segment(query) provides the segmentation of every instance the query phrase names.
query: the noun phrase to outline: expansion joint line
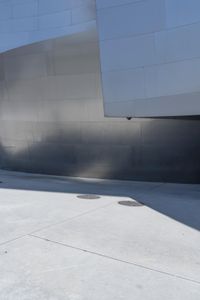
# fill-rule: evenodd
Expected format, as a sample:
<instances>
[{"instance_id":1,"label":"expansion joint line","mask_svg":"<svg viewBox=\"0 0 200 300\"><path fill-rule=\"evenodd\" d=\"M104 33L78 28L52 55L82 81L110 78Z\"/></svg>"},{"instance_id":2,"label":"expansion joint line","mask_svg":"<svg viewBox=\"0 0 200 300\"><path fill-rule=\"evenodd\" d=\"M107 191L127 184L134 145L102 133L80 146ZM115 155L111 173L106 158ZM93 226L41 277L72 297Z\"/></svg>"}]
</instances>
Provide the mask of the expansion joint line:
<instances>
[{"instance_id":1,"label":"expansion joint line","mask_svg":"<svg viewBox=\"0 0 200 300\"><path fill-rule=\"evenodd\" d=\"M158 273L175 278L187 281L200 285L200 281L195 280L185 277L167 272L166 272L159 270L153 268L147 267L143 265L132 262L127 261L120 259L107 255L92 251L74 246L60 242L54 241L47 238L44 238L33 234L29 234L29 236L48 242L69 248L79 251L80 251L94 255L107 259L130 265L133 266L147 270Z\"/></svg>"}]
</instances>

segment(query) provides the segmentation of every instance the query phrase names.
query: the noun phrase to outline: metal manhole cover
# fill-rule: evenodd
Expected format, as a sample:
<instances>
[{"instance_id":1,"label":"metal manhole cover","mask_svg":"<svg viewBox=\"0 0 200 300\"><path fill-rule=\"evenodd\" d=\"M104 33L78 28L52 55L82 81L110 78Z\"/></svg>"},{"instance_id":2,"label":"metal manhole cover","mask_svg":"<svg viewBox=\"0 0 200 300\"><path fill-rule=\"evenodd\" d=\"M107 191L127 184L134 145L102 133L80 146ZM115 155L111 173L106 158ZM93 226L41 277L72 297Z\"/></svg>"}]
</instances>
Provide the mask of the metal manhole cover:
<instances>
[{"instance_id":1,"label":"metal manhole cover","mask_svg":"<svg viewBox=\"0 0 200 300\"><path fill-rule=\"evenodd\" d=\"M89 200L93 200L98 199L101 197L97 195L87 194L83 194L85 195L78 195L77 198Z\"/></svg>"},{"instance_id":2,"label":"metal manhole cover","mask_svg":"<svg viewBox=\"0 0 200 300\"><path fill-rule=\"evenodd\" d=\"M119 201L118 204L126 206L139 207L144 206L144 204L136 201Z\"/></svg>"}]
</instances>

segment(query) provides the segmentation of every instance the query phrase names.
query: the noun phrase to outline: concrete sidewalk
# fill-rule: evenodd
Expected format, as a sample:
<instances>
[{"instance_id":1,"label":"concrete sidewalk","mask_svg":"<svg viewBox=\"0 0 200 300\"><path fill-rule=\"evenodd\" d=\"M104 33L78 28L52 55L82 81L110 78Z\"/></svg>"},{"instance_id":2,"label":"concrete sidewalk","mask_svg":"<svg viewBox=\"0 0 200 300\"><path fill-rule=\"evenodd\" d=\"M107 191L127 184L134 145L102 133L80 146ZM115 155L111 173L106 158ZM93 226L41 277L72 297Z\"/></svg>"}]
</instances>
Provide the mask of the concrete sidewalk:
<instances>
[{"instance_id":1,"label":"concrete sidewalk","mask_svg":"<svg viewBox=\"0 0 200 300\"><path fill-rule=\"evenodd\" d=\"M4 171L0 172L0 300L7 300L110 300L200 300L200 185L165 184L159 183L100 180L36 175ZM139 206L129 206L119 205L118 201L138 202L144 204ZM95 194L101 196L96 199L85 199L77 198L81 194Z\"/></svg>"}]
</instances>

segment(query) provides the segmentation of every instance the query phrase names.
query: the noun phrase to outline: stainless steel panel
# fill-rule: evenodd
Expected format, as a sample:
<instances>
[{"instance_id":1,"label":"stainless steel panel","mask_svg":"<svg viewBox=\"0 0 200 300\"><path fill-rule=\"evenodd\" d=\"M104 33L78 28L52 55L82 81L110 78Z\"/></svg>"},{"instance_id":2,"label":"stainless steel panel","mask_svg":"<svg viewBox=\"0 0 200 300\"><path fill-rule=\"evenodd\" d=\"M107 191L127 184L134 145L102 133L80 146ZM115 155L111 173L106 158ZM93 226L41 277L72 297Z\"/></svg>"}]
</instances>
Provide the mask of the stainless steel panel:
<instances>
[{"instance_id":1,"label":"stainless steel panel","mask_svg":"<svg viewBox=\"0 0 200 300\"><path fill-rule=\"evenodd\" d=\"M47 56L46 65L59 66L64 57L66 61L61 73L52 68L51 73L40 74L41 78L36 78L37 69L41 68L39 61L33 60L28 62L29 67L28 74L31 74L31 64L34 63L34 77L26 76L26 66L23 64L23 79L14 69L12 74L12 65L9 63L9 72L10 76L0 82L0 167L8 169L53 174L107 178L146 180L157 180L178 182L200 182L200 141L199 137L200 127L200 119L133 119L129 121L125 119L105 118L103 114L103 100L101 96L101 83L100 78L99 60L98 46L96 38L91 34L90 39L88 34L86 42L81 35L59 40L54 40L45 42L4 53L0 60L4 58L8 61L11 56L15 56L15 61L19 55L23 63L27 62L27 58L23 60L23 56L28 56L37 49L37 55ZM88 48L88 53L93 52L89 69L85 62L81 64L81 74L77 74L77 61L85 60L85 53ZM52 46L50 51L47 45L51 42ZM75 53L67 48L76 48ZM72 67L74 61L75 73ZM94 61L94 48L96 49ZM13 69L17 65L13 64ZM69 65L69 70L65 67Z\"/></svg>"}]
</instances>

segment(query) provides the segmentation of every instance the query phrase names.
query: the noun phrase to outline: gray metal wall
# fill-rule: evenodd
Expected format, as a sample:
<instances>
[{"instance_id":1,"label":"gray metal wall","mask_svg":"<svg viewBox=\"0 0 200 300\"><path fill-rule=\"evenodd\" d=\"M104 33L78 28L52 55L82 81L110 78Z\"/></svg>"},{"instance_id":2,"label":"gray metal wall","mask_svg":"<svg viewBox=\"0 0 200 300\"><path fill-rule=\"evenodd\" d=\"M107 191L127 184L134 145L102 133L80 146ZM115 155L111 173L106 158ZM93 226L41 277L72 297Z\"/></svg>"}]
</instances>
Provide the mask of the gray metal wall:
<instances>
[{"instance_id":1,"label":"gray metal wall","mask_svg":"<svg viewBox=\"0 0 200 300\"><path fill-rule=\"evenodd\" d=\"M194 0L96 0L101 54L101 65L103 82L104 98L104 106L106 116L120 117L127 116L148 117L200 115L200 85L199 81L200 73L200 0Z\"/></svg>"},{"instance_id":2,"label":"gray metal wall","mask_svg":"<svg viewBox=\"0 0 200 300\"><path fill-rule=\"evenodd\" d=\"M101 86L97 37L93 30L83 33L59 39L47 41L13 50L0 55L0 166L5 169L64 175L109 178L182 182L200 182L200 141L199 137L200 127L200 121L193 119L135 119L129 120L117 118L104 118Z\"/></svg>"},{"instance_id":3,"label":"gray metal wall","mask_svg":"<svg viewBox=\"0 0 200 300\"><path fill-rule=\"evenodd\" d=\"M90 28L95 28L96 23L95 0L0 0L0 52L26 45L36 42L58 37L64 36L75 33L85 31Z\"/></svg>"}]
</instances>

